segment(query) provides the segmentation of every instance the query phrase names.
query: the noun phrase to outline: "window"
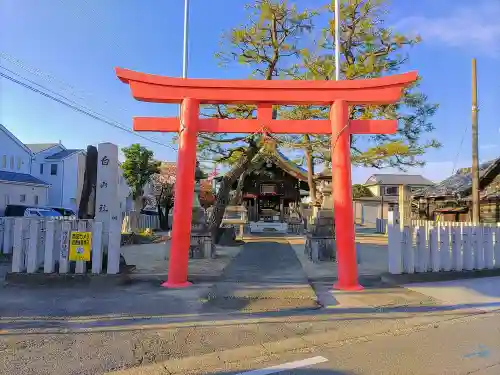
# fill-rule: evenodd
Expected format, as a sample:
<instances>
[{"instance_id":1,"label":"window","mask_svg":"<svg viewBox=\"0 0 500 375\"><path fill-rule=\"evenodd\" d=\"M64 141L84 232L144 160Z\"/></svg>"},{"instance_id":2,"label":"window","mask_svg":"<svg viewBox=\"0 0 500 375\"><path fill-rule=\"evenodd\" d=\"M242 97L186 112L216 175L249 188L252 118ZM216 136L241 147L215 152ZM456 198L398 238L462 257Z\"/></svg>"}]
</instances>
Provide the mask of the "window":
<instances>
[{"instance_id":1,"label":"window","mask_svg":"<svg viewBox=\"0 0 500 375\"><path fill-rule=\"evenodd\" d=\"M38 195L35 195L34 198L34 204L37 205L39 204L39 199Z\"/></svg>"},{"instance_id":2,"label":"window","mask_svg":"<svg viewBox=\"0 0 500 375\"><path fill-rule=\"evenodd\" d=\"M40 165L39 171L40 175L43 175L44 169L44 165L42 162Z\"/></svg>"},{"instance_id":3,"label":"window","mask_svg":"<svg viewBox=\"0 0 500 375\"><path fill-rule=\"evenodd\" d=\"M58 165L56 164L51 164L51 175L57 175L57 169Z\"/></svg>"},{"instance_id":4,"label":"window","mask_svg":"<svg viewBox=\"0 0 500 375\"><path fill-rule=\"evenodd\" d=\"M13 170L14 168L14 156L11 156L10 159L10 169Z\"/></svg>"},{"instance_id":5,"label":"window","mask_svg":"<svg viewBox=\"0 0 500 375\"><path fill-rule=\"evenodd\" d=\"M8 156L4 155L2 157L2 168L6 168L7 166L7 157Z\"/></svg>"},{"instance_id":6,"label":"window","mask_svg":"<svg viewBox=\"0 0 500 375\"><path fill-rule=\"evenodd\" d=\"M18 157L17 160L17 170L20 170L21 169L22 161L21 157Z\"/></svg>"},{"instance_id":7,"label":"window","mask_svg":"<svg viewBox=\"0 0 500 375\"><path fill-rule=\"evenodd\" d=\"M20 197L20 202L23 203L26 201L26 196L25 194L21 194Z\"/></svg>"},{"instance_id":8,"label":"window","mask_svg":"<svg viewBox=\"0 0 500 375\"><path fill-rule=\"evenodd\" d=\"M397 196L398 194L398 187L396 186L386 186L388 187L384 187L384 195L391 196Z\"/></svg>"}]
</instances>

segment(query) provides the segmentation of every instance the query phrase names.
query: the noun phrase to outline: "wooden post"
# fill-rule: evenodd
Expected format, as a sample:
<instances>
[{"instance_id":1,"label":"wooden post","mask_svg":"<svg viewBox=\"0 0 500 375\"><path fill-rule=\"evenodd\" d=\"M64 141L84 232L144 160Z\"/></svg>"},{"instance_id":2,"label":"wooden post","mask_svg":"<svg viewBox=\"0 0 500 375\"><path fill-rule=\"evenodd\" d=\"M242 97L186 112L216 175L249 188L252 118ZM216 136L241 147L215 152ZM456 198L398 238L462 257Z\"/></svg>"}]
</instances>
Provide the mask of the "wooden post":
<instances>
[{"instance_id":1,"label":"wooden post","mask_svg":"<svg viewBox=\"0 0 500 375\"><path fill-rule=\"evenodd\" d=\"M182 112L182 120L183 124L180 131L180 141L178 155L175 192L172 238L170 252L168 275L168 280L161 286L172 288L186 287L192 284L187 281L192 213L192 209L195 181L197 129L197 125L199 118L199 100L188 98L183 101Z\"/></svg>"},{"instance_id":2,"label":"wooden post","mask_svg":"<svg viewBox=\"0 0 500 375\"><path fill-rule=\"evenodd\" d=\"M71 225L68 221L63 221L61 227L60 245L59 264L59 273L64 274L68 273L69 269L68 254L69 256L69 239L71 231Z\"/></svg>"},{"instance_id":3,"label":"wooden post","mask_svg":"<svg viewBox=\"0 0 500 375\"><path fill-rule=\"evenodd\" d=\"M100 222L93 221L92 244L92 274L100 274L102 271L102 240L103 224Z\"/></svg>"},{"instance_id":4,"label":"wooden post","mask_svg":"<svg viewBox=\"0 0 500 375\"><path fill-rule=\"evenodd\" d=\"M24 259L23 244L24 239L23 238L23 227L25 219L21 218L17 218L14 220L13 233L13 244L12 267L12 272L15 273L23 272L25 269Z\"/></svg>"},{"instance_id":5,"label":"wooden post","mask_svg":"<svg viewBox=\"0 0 500 375\"><path fill-rule=\"evenodd\" d=\"M44 253L44 273L53 273L54 271L55 260L54 257L54 251L55 229L55 224L54 220L50 220L46 222L45 252Z\"/></svg>"},{"instance_id":6,"label":"wooden post","mask_svg":"<svg viewBox=\"0 0 500 375\"><path fill-rule=\"evenodd\" d=\"M472 64L472 172L472 219L473 223L478 224L480 221L480 207L479 184L479 167L478 144L478 114L477 91L477 76L476 59L472 59Z\"/></svg>"},{"instance_id":7,"label":"wooden post","mask_svg":"<svg viewBox=\"0 0 500 375\"><path fill-rule=\"evenodd\" d=\"M390 211L388 214L388 269L391 274L401 274L403 270L402 267L402 234L401 229L399 223L399 218L396 211Z\"/></svg>"},{"instance_id":8,"label":"wooden post","mask_svg":"<svg viewBox=\"0 0 500 375\"><path fill-rule=\"evenodd\" d=\"M39 234L40 223L38 219L32 219L28 221L30 225L29 230L29 240L27 248L27 273L35 273L37 270L37 253L38 241L40 233Z\"/></svg>"},{"instance_id":9,"label":"wooden post","mask_svg":"<svg viewBox=\"0 0 500 375\"><path fill-rule=\"evenodd\" d=\"M336 101L332 106L330 115L332 128L332 166L334 205L337 249L338 265L338 280L334 287L343 290L361 290L362 288L358 281L358 276L356 254L353 210L352 205L351 159L350 142L350 132L348 124L348 103L341 101Z\"/></svg>"}]
</instances>

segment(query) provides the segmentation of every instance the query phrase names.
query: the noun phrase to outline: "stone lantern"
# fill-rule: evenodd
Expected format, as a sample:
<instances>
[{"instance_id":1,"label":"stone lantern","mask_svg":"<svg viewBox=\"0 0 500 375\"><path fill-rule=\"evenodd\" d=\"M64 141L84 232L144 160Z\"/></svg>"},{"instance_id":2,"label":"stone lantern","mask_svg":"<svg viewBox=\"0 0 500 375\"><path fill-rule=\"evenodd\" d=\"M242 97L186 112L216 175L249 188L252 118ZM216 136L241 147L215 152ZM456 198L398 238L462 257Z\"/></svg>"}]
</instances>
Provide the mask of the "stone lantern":
<instances>
[{"instance_id":1,"label":"stone lantern","mask_svg":"<svg viewBox=\"0 0 500 375\"><path fill-rule=\"evenodd\" d=\"M321 195L321 206L320 204L321 209L332 209L333 205L332 194L332 174L331 170L327 168L320 173L316 179L319 182L318 187L318 191Z\"/></svg>"}]
</instances>

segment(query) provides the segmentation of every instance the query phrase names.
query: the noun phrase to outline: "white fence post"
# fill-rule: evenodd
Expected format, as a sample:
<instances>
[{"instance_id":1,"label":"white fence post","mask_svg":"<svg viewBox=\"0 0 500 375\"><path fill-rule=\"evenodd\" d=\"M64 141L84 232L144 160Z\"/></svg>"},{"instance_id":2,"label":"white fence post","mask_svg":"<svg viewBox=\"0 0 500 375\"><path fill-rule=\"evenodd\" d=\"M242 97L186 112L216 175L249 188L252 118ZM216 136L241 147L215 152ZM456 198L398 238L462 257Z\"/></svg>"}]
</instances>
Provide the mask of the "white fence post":
<instances>
[{"instance_id":1,"label":"white fence post","mask_svg":"<svg viewBox=\"0 0 500 375\"><path fill-rule=\"evenodd\" d=\"M69 256L69 239L71 231L71 225L68 221L63 221L61 227L60 245L59 264L59 273L64 274L68 273L69 269L68 254Z\"/></svg>"},{"instance_id":2,"label":"white fence post","mask_svg":"<svg viewBox=\"0 0 500 375\"><path fill-rule=\"evenodd\" d=\"M438 230L439 224L438 222L438 227L432 226L429 227L429 234L428 232L429 240L428 245L430 249L431 259L431 268L433 272L437 272L440 271L440 256L438 242Z\"/></svg>"},{"instance_id":3,"label":"white fence post","mask_svg":"<svg viewBox=\"0 0 500 375\"><path fill-rule=\"evenodd\" d=\"M494 269L494 261L493 240L493 235L494 231L493 227L489 225L485 225L483 229L483 237L484 259L484 264L485 268L490 269Z\"/></svg>"},{"instance_id":4,"label":"white fence post","mask_svg":"<svg viewBox=\"0 0 500 375\"><path fill-rule=\"evenodd\" d=\"M0 217L0 254L5 253L4 246L4 234L6 231L6 225L7 223L6 218L2 217Z\"/></svg>"},{"instance_id":5,"label":"white fence post","mask_svg":"<svg viewBox=\"0 0 500 375\"><path fill-rule=\"evenodd\" d=\"M452 228L452 245L451 243L452 251L452 269L456 271L461 271L463 268L462 240L462 232L461 227L455 224Z\"/></svg>"},{"instance_id":6,"label":"white fence post","mask_svg":"<svg viewBox=\"0 0 500 375\"><path fill-rule=\"evenodd\" d=\"M413 273L414 267L414 262L413 239L413 233L412 228L410 222L410 226L405 226L403 232L402 244L403 248L402 247L402 252L403 272L408 273Z\"/></svg>"},{"instance_id":7,"label":"white fence post","mask_svg":"<svg viewBox=\"0 0 500 375\"><path fill-rule=\"evenodd\" d=\"M440 247L439 251L440 255L440 262L441 268L445 271L451 271L451 263L450 240L450 236L451 228L450 224L445 226L439 226L439 239L438 239Z\"/></svg>"},{"instance_id":8,"label":"white fence post","mask_svg":"<svg viewBox=\"0 0 500 375\"><path fill-rule=\"evenodd\" d=\"M474 265L474 269L484 269L485 267L484 251L483 232L483 225L474 224L472 228L473 238L472 245L473 243Z\"/></svg>"},{"instance_id":9,"label":"white fence post","mask_svg":"<svg viewBox=\"0 0 500 375\"><path fill-rule=\"evenodd\" d=\"M76 261L75 268L75 274L81 274L85 273L86 269L86 262L84 261ZM87 230L87 225L86 221L82 220L79 220L78 223L77 231L80 232L86 232Z\"/></svg>"},{"instance_id":10,"label":"white fence post","mask_svg":"<svg viewBox=\"0 0 500 375\"><path fill-rule=\"evenodd\" d=\"M23 272L25 268L23 245L24 242L23 233L24 218L18 218L14 220L13 237L13 245L12 268L12 272L16 273Z\"/></svg>"},{"instance_id":11,"label":"white fence post","mask_svg":"<svg viewBox=\"0 0 500 375\"><path fill-rule=\"evenodd\" d=\"M416 272L425 272L427 271L425 259L426 244L425 237L425 226L418 226L415 228L416 256Z\"/></svg>"},{"instance_id":12,"label":"white fence post","mask_svg":"<svg viewBox=\"0 0 500 375\"><path fill-rule=\"evenodd\" d=\"M500 223L497 223L497 227L493 230L495 230L494 247L495 268L500 268Z\"/></svg>"},{"instance_id":13,"label":"white fence post","mask_svg":"<svg viewBox=\"0 0 500 375\"><path fill-rule=\"evenodd\" d=\"M474 259L472 249L472 243L471 228L468 224L461 223L462 238L463 250L463 268L466 270L474 270Z\"/></svg>"},{"instance_id":14,"label":"white fence post","mask_svg":"<svg viewBox=\"0 0 500 375\"><path fill-rule=\"evenodd\" d=\"M390 274L402 274L402 235L399 223L399 218L395 212L389 212L388 217L388 263L389 261L388 267Z\"/></svg>"},{"instance_id":15,"label":"white fence post","mask_svg":"<svg viewBox=\"0 0 500 375\"><path fill-rule=\"evenodd\" d=\"M37 219L30 219L29 221L30 225L29 230L29 239L27 251L27 273L36 273L37 269L38 242L40 234L40 221Z\"/></svg>"},{"instance_id":16,"label":"white fence post","mask_svg":"<svg viewBox=\"0 0 500 375\"><path fill-rule=\"evenodd\" d=\"M100 274L102 271L102 240L103 224L100 222L93 222L92 246L92 274Z\"/></svg>"},{"instance_id":17,"label":"white fence post","mask_svg":"<svg viewBox=\"0 0 500 375\"><path fill-rule=\"evenodd\" d=\"M11 254L13 251L13 241L14 225L15 219L6 217L4 219L4 224L3 245L3 253L6 254Z\"/></svg>"},{"instance_id":18,"label":"white fence post","mask_svg":"<svg viewBox=\"0 0 500 375\"><path fill-rule=\"evenodd\" d=\"M53 273L54 271L55 260L54 257L54 251L55 229L55 223L53 220L49 220L46 224L45 250L44 253L44 273Z\"/></svg>"}]
</instances>

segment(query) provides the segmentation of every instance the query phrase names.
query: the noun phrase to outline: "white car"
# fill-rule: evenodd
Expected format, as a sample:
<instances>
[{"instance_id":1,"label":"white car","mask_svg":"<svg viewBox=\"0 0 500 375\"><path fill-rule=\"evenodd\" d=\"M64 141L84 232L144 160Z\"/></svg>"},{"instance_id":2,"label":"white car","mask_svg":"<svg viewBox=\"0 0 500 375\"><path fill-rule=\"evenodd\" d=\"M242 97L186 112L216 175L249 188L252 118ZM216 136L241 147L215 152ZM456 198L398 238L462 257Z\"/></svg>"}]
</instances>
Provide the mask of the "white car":
<instances>
[{"instance_id":1,"label":"white car","mask_svg":"<svg viewBox=\"0 0 500 375\"><path fill-rule=\"evenodd\" d=\"M52 209L44 208L27 208L24 212L24 217L53 217L57 218L58 217L62 217L62 215L58 212Z\"/></svg>"}]
</instances>

